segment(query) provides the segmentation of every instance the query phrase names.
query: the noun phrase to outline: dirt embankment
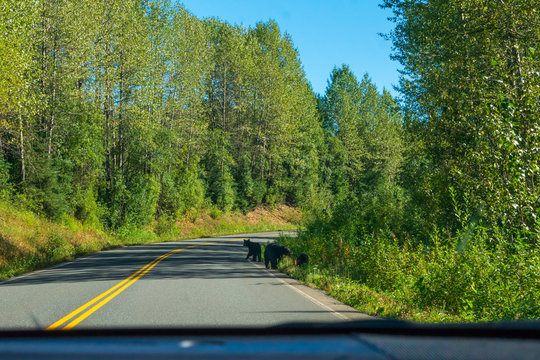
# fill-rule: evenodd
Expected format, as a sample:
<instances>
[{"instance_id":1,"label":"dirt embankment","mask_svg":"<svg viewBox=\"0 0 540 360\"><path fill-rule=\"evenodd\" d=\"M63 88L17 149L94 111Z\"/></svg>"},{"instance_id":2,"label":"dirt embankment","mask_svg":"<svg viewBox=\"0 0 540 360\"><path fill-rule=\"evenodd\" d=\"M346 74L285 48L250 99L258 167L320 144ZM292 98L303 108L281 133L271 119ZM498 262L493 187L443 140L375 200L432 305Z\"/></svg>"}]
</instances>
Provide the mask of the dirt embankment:
<instances>
[{"instance_id":1,"label":"dirt embankment","mask_svg":"<svg viewBox=\"0 0 540 360\"><path fill-rule=\"evenodd\" d=\"M245 214L238 212L223 213L214 211L207 211L197 214L190 214L181 219L176 222L176 227L179 231L182 237L193 236L193 237L230 234L246 232L268 231L281 230L290 230L295 229L301 220L301 214L298 209L285 205L280 205L276 207L261 206Z\"/></svg>"}]
</instances>

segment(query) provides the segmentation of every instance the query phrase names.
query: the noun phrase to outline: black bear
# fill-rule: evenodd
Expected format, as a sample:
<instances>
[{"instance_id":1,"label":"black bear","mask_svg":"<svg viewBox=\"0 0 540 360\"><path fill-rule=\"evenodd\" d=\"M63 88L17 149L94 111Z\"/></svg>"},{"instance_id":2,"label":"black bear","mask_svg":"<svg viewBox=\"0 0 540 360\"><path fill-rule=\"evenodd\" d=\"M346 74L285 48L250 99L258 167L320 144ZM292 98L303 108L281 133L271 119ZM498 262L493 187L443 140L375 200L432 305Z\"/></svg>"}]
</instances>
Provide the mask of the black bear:
<instances>
[{"instance_id":1,"label":"black bear","mask_svg":"<svg viewBox=\"0 0 540 360\"><path fill-rule=\"evenodd\" d=\"M296 261L296 265L298 266L307 265L309 264L309 259L307 254L306 253L302 253L297 257Z\"/></svg>"},{"instance_id":2,"label":"black bear","mask_svg":"<svg viewBox=\"0 0 540 360\"><path fill-rule=\"evenodd\" d=\"M243 246L247 246L248 248L248 253L246 257L247 260L250 256L254 256L252 258L253 261L262 261L261 256L261 247L259 243L253 242L252 242L248 239L244 241Z\"/></svg>"},{"instance_id":3,"label":"black bear","mask_svg":"<svg viewBox=\"0 0 540 360\"><path fill-rule=\"evenodd\" d=\"M290 251L288 247L280 244L271 243L266 246L264 254L266 268L268 268L270 262L272 269L277 269L277 264L281 258L285 255L290 255Z\"/></svg>"}]
</instances>

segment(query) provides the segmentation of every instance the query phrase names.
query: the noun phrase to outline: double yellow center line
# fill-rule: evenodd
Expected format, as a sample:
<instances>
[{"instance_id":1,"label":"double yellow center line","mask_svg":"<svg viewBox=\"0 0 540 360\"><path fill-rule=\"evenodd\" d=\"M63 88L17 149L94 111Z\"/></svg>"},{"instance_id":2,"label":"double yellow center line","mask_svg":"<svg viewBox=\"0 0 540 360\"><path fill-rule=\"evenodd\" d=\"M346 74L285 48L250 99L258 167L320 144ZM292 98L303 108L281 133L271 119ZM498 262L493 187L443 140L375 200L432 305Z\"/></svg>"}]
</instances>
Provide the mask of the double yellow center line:
<instances>
[{"instance_id":1,"label":"double yellow center line","mask_svg":"<svg viewBox=\"0 0 540 360\"><path fill-rule=\"evenodd\" d=\"M238 241L245 239L243 238L236 238L230 240L211 242L195 245L188 246L183 248L176 249L158 257L121 282L83 305L46 328L45 330L70 330L104 305L129 287L163 260L172 255L187 249L203 246L215 244L223 242ZM268 236L275 236L273 235L265 235Z\"/></svg>"}]
</instances>

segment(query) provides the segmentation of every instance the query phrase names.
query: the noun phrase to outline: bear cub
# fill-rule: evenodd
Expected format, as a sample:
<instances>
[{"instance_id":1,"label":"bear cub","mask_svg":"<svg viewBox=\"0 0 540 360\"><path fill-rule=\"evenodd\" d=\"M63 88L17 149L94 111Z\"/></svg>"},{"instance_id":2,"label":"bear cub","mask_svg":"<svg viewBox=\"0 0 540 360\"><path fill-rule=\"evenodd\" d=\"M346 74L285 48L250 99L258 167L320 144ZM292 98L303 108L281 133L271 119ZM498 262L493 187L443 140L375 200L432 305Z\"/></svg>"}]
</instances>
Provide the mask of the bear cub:
<instances>
[{"instance_id":1,"label":"bear cub","mask_svg":"<svg viewBox=\"0 0 540 360\"><path fill-rule=\"evenodd\" d=\"M271 264L272 269L277 269L277 264L281 259L285 255L290 256L290 251L288 247L280 244L271 243L266 246L264 254L266 269Z\"/></svg>"},{"instance_id":2,"label":"bear cub","mask_svg":"<svg viewBox=\"0 0 540 360\"><path fill-rule=\"evenodd\" d=\"M296 265L300 267L304 265L308 265L309 263L309 258L307 254L306 253L302 253L297 257L296 261Z\"/></svg>"},{"instance_id":3,"label":"bear cub","mask_svg":"<svg viewBox=\"0 0 540 360\"><path fill-rule=\"evenodd\" d=\"M259 243L253 242L252 242L248 239L243 241L243 246L248 246L248 253L246 257L247 260L251 255L253 261L262 261L261 256L261 247Z\"/></svg>"}]
</instances>

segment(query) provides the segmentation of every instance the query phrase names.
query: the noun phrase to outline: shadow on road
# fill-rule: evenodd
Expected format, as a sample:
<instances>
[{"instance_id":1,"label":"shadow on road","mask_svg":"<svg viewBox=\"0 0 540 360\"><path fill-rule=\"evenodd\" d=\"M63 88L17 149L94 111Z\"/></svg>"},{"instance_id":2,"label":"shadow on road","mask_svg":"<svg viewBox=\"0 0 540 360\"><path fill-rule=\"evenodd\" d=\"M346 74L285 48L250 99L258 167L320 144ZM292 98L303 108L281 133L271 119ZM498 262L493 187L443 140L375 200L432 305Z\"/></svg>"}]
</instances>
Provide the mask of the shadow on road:
<instances>
[{"instance_id":1,"label":"shadow on road","mask_svg":"<svg viewBox=\"0 0 540 360\"><path fill-rule=\"evenodd\" d=\"M67 283L71 282L123 280L160 256L176 249L188 247L194 243L165 243L130 247L102 252L68 263L56 268L48 269L27 276L6 281L0 283L2 287L60 282ZM265 278L270 276L264 267L260 267L249 264L250 260L245 260L247 253L247 248L242 246L242 241L223 243L201 246L184 250L170 256L160 262L140 279L175 279L186 278L193 279L246 278ZM223 237L208 239L212 242L216 239L230 240L231 238ZM269 241L268 237L264 237L265 241ZM253 240L257 237L249 237Z\"/></svg>"}]
</instances>

